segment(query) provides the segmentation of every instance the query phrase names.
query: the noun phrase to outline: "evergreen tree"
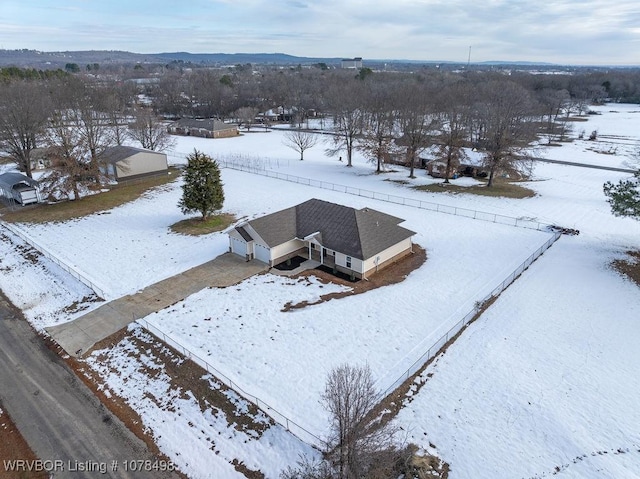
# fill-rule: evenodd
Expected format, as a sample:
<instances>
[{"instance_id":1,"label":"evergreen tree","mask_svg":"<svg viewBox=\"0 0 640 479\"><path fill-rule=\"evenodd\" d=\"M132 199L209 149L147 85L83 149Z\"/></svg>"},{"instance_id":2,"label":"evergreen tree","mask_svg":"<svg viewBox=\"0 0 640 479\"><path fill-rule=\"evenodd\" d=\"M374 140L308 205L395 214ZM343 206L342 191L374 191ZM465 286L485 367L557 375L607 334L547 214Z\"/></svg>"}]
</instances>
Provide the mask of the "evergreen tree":
<instances>
[{"instance_id":1,"label":"evergreen tree","mask_svg":"<svg viewBox=\"0 0 640 479\"><path fill-rule=\"evenodd\" d=\"M217 162L207 155L194 149L194 152L187 157L188 163L184 174L183 195L178 205L184 214L195 212L201 213L203 222L213 212L222 208L224 200L223 184L220 178L220 171Z\"/></svg>"},{"instance_id":2,"label":"evergreen tree","mask_svg":"<svg viewBox=\"0 0 640 479\"><path fill-rule=\"evenodd\" d=\"M603 187L604 193L612 209L612 213L616 216L628 216L640 220L640 170L635 172L633 179L619 181L617 186L610 182L606 182Z\"/></svg>"}]
</instances>

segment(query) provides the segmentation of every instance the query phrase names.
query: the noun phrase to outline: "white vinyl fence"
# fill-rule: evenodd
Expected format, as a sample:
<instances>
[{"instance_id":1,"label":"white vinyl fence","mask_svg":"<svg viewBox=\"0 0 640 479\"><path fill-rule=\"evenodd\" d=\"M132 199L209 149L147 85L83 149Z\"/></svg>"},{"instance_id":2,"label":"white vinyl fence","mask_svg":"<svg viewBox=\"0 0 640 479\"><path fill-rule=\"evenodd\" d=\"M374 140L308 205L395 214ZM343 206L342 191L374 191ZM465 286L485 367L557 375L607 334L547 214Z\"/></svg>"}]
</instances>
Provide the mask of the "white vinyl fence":
<instances>
[{"instance_id":1,"label":"white vinyl fence","mask_svg":"<svg viewBox=\"0 0 640 479\"><path fill-rule=\"evenodd\" d=\"M25 232L16 227L16 226L6 222L0 221L0 226L1 226L13 234L21 239L51 261L58 265L58 266L94 291L94 292L99 298L104 299L104 290L97 285L93 281L73 267L28 236Z\"/></svg>"}]
</instances>

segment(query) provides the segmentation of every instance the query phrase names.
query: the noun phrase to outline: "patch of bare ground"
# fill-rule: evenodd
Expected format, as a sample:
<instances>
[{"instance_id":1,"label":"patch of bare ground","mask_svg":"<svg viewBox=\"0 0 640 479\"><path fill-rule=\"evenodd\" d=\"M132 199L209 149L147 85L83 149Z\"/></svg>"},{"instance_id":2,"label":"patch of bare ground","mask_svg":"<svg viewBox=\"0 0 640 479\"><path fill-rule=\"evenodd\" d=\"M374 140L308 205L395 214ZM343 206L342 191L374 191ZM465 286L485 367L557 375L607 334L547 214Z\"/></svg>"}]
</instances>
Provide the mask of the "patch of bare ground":
<instances>
[{"instance_id":1,"label":"patch of bare ground","mask_svg":"<svg viewBox=\"0 0 640 479\"><path fill-rule=\"evenodd\" d=\"M38 460L38 458L26 442L6 411L5 412L0 402L0 477L7 479L46 479L49 474L45 471L38 472L18 471L9 471L7 465L10 461L21 460L30 462Z\"/></svg>"},{"instance_id":2,"label":"patch of bare ground","mask_svg":"<svg viewBox=\"0 0 640 479\"><path fill-rule=\"evenodd\" d=\"M125 328L117 333L97 344L92 349L99 352L104 349L105 353L96 355L98 360L106 360L106 353L125 339L135 346L130 354L138 355L142 352L153 359L154 367L145 368L144 372L151 378L162 372L170 377L170 385L172 390L181 392L184 398L191 397L196 399L202 412L213 411L214 415L224 414L228 423L236 429L257 439L275 423L253 404L243 400L231 400L237 396L235 392L227 387L199 365L181 354L156 337L140 328L136 331ZM108 407L115 414L140 438L145 440L154 453L161 455L152 436L145 427L139 415L121 398L112 392L108 396L104 394L101 378L82 363L68 358L69 362L76 363L76 371ZM231 463L236 470L250 479L264 479L264 473L253 470L235 458ZM216 445L211 437L212 451Z\"/></svg>"},{"instance_id":3,"label":"patch of bare ground","mask_svg":"<svg viewBox=\"0 0 640 479\"><path fill-rule=\"evenodd\" d=\"M414 244L412 253L398 260L372 276L366 280L361 280L354 283L340 278L329 273L316 269L305 271L294 277L302 277L315 276L322 282L326 284L331 283L343 285L352 289L346 291L322 295L319 300L312 302L305 301L293 304L289 302L284 305L282 311L285 312L295 309L300 309L308 306L322 303L330 300L364 293L382 287L402 282L410 273L423 265L427 258L425 249L418 245Z\"/></svg>"},{"instance_id":4,"label":"patch of bare ground","mask_svg":"<svg viewBox=\"0 0 640 479\"><path fill-rule=\"evenodd\" d=\"M637 285L640 286L640 251L627 251L628 259L622 259L614 260L612 263L613 268L621 274L627 277Z\"/></svg>"}]
</instances>

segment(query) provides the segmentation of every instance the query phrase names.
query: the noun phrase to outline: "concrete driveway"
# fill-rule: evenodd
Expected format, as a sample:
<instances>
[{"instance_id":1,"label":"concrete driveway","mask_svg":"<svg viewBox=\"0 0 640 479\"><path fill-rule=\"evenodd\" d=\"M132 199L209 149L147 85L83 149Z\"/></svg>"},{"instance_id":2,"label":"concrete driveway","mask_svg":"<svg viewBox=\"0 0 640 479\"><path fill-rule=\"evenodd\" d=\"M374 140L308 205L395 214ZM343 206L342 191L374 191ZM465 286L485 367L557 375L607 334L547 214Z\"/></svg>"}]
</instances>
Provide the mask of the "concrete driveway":
<instances>
[{"instance_id":1,"label":"concrete driveway","mask_svg":"<svg viewBox=\"0 0 640 479\"><path fill-rule=\"evenodd\" d=\"M247 262L239 256L231 253L226 253L211 261L154 284L132 295L125 296L105 304L71 322L46 328L47 331L53 338L69 355L77 357L86 353L98 342L108 337L138 319L165 308L207 287L227 287L268 269L268 265L256 260Z\"/></svg>"}]
</instances>

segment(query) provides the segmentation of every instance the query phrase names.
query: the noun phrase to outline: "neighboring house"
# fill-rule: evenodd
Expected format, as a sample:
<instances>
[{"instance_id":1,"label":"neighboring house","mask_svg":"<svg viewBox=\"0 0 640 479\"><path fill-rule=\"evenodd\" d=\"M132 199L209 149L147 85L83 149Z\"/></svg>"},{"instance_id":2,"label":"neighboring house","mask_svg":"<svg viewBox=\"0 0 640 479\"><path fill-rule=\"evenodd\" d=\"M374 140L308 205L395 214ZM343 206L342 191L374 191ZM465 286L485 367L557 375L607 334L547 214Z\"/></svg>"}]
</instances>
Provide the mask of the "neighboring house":
<instances>
[{"instance_id":1,"label":"neighboring house","mask_svg":"<svg viewBox=\"0 0 640 479\"><path fill-rule=\"evenodd\" d=\"M238 124L225 123L221 121L212 119L192 119L184 118L174 122L168 126L168 132L172 134L187 136L195 136L209 138L225 138L239 135Z\"/></svg>"},{"instance_id":2,"label":"neighboring house","mask_svg":"<svg viewBox=\"0 0 640 479\"><path fill-rule=\"evenodd\" d=\"M297 109L293 108L275 107L277 108L270 109L265 112L258 113L256 120L259 123L282 122L290 122L296 117L297 113Z\"/></svg>"},{"instance_id":3,"label":"neighboring house","mask_svg":"<svg viewBox=\"0 0 640 479\"><path fill-rule=\"evenodd\" d=\"M30 152L31 171L42 170L47 169L53 166L53 149L48 147L43 147L41 148L33 148Z\"/></svg>"},{"instance_id":4,"label":"neighboring house","mask_svg":"<svg viewBox=\"0 0 640 479\"><path fill-rule=\"evenodd\" d=\"M446 160L440 159L426 160L422 159L422 163L426 170L429 175L435 178L445 178L447 164ZM460 165L459 161L452 159L450 167L449 179L455 178L459 176L458 169Z\"/></svg>"},{"instance_id":5,"label":"neighboring house","mask_svg":"<svg viewBox=\"0 0 640 479\"><path fill-rule=\"evenodd\" d=\"M301 204L241 224L229 231L230 251L244 257L248 260L255 259L273 266L295 256L300 256L311 259L336 270L360 278L365 278L411 252L413 232L398 225L405 220L368 208L356 209L316 199L311 199Z\"/></svg>"},{"instance_id":6,"label":"neighboring house","mask_svg":"<svg viewBox=\"0 0 640 479\"><path fill-rule=\"evenodd\" d=\"M341 62L341 68L344 69L361 69L363 66L362 58L360 57L356 57L352 59L342 59Z\"/></svg>"},{"instance_id":7,"label":"neighboring house","mask_svg":"<svg viewBox=\"0 0 640 479\"><path fill-rule=\"evenodd\" d=\"M487 176L487 172L484 155L476 150L465 148L465 154L461 160L456 159L452 159L451 164L449 179L456 178L461 176L478 177L482 178ZM425 158L421 158L422 166L426 169L428 174L435 178L444 178L446 170L446 160L438 158L433 159ZM433 155L433 151L429 149L425 150L426 155Z\"/></svg>"},{"instance_id":8,"label":"neighboring house","mask_svg":"<svg viewBox=\"0 0 640 479\"><path fill-rule=\"evenodd\" d=\"M103 165L104 173L113 178L118 182L136 179L141 177L167 175L168 171L167 155L164 153L138 148L127 146L117 146L106 148L101 157Z\"/></svg>"},{"instance_id":9,"label":"neighboring house","mask_svg":"<svg viewBox=\"0 0 640 479\"><path fill-rule=\"evenodd\" d=\"M15 172L0 174L0 194L11 201L15 201L24 206L28 204L37 203L41 201L38 182L21 173Z\"/></svg>"}]
</instances>

